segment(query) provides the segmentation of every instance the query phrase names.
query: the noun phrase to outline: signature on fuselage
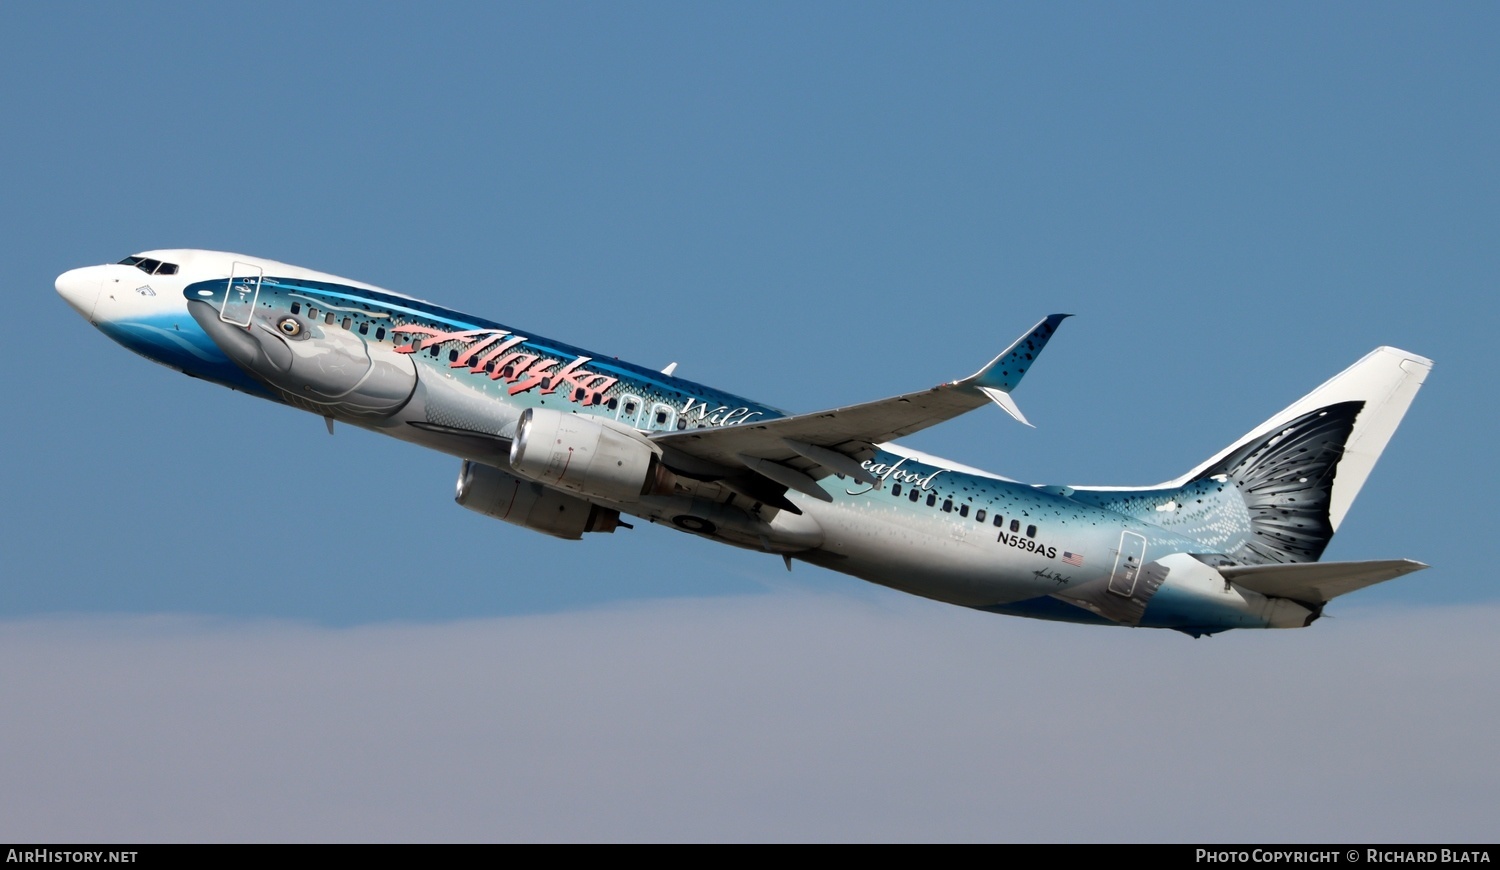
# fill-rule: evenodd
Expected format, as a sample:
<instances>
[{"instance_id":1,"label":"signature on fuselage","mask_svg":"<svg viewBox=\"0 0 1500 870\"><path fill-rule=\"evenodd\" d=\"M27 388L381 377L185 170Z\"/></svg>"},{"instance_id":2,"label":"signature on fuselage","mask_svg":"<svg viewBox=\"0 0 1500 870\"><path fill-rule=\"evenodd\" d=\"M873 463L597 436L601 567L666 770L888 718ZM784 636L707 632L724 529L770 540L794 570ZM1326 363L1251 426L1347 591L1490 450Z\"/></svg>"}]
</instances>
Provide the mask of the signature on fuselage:
<instances>
[{"instance_id":1,"label":"signature on fuselage","mask_svg":"<svg viewBox=\"0 0 1500 870\"><path fill-rule=\"evenodd\" d=\"M1039 580L1053 580L1058 586L1066 585L1071 582L1071 577L1045 568L1032 572L1032 575Z\"/></svg>"}]
</instances>

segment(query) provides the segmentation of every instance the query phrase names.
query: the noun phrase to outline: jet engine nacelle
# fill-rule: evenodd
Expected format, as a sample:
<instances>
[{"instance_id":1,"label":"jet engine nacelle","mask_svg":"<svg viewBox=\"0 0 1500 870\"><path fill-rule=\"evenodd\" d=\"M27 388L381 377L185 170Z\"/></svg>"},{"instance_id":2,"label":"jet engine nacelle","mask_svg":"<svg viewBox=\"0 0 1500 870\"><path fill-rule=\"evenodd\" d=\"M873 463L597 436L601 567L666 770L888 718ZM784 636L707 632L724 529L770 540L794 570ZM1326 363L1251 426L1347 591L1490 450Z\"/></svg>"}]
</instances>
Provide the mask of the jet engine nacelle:
<instances>
[{"instance_id":1,"label":"jet engine nacelle","mask_svg":"<svg viewBox=\"0 0 1500 870\"><path fill-rule=\"evenodd\" d=\"M460 506L488 516L564 539L577 540L586 532L613 532L619 524L619 511L602 507L535 482L521 479L493 467L465 460L462 465L457 483L455 500Z\"/></svg>"},{"instance_id":2,"label":"jet engine nacelle","mask_svg":"<svg viewBox=\"0 0 1500 870\"><path fill-rule=\"evenodd\" d=\"M675 477L660 463L661 449L632 430L618 428L588 417L544 408L531 408L522 413L510 453L510 464L515 473L548 486L568 490L589 498L620 502L634 501L647 494L671 494Z\"/></svg>"}]
</instances>

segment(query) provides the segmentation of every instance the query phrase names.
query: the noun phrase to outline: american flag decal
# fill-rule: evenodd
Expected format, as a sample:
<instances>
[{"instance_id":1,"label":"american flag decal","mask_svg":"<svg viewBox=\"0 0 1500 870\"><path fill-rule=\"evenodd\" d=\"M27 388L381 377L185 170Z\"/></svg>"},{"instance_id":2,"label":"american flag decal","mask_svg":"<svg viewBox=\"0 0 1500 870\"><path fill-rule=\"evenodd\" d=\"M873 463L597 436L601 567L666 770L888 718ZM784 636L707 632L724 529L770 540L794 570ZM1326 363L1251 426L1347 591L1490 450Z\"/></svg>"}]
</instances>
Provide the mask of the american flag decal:
<instances>
[{"instance_id":1,"label":"american flag decal","mask_svg":"<svg viewBox=\"0 0 1500 870\"><path fill-rule=\"evenodd\" d=\"M1081 554L1074 553L1065 551L1062 555L1062 561L1074 567L1083 567L1083 558Z\"/></svg>"}]
</instances>

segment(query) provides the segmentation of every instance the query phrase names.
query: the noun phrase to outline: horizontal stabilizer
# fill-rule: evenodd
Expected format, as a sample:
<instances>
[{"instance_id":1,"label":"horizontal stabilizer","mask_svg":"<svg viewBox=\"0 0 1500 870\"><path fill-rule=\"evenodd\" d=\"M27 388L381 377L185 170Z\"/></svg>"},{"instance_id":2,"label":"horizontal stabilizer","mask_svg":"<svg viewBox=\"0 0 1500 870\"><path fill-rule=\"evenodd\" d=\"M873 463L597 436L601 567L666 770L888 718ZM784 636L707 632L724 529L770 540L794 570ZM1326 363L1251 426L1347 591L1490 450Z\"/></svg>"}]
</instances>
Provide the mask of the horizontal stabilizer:
<instances>
[{"instance_id":1,"label":"horizontal stabilizer","mask_svg":"<svg viewBox=\"0 0 1500 870\"><path fill-rule=\"evenodd\" d=\"M1285 598L1306 604L1321 604L1347 593L1429 567L1425 564L1412 560L1396 560L1252 565L1217 568L1220 574L1233 583L1269 597Z\"/></svg>"}]
</instances>

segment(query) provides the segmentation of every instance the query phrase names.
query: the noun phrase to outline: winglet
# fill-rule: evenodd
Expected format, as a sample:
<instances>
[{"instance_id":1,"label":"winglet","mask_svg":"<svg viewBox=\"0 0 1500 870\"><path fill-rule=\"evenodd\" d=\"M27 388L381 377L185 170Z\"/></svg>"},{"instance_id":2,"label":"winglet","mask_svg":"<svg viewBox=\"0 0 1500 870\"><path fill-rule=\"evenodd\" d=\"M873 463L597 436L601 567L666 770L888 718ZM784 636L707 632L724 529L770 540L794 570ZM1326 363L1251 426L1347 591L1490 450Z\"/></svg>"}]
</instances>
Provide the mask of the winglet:
<instances>
[{"instance_id":1,"label":"winglet","mask_svg":"<svg viewBox=\"0 0 1500 870\"><path fill-rule=\"evenodd\" d=\"M1009 395L1017 385L1055 332L1059 324L1070 314L1053 314L1046 317L978 372L958 383L975 387L1023 424L1031 426Z\"/></svg>"},{"instance_id":2,"label":"winglet","mask_svg":"<svg viewBox=\"0 0 1500 870\"><path fill-rule=\"evenodd\" d=\"M964 381L979 387L988 387L1008 393L1014 389L1055 332L1058 326L1070 314L1052 314L1042 320L977 373Z\"/></svg>"},{"instance_id":3,"label":"winglet","mask_svg":"<svg viewBox=\"0 0 1500 870\"><path fill-rule=\"evenodd\" d=\"M977 388L993 402L1008 413L1015 419L1028 427L1035 428L1034 424L1030 424L1007 391L996 388L995 387L982 387Z\"/></svg>"}]
</instances>

